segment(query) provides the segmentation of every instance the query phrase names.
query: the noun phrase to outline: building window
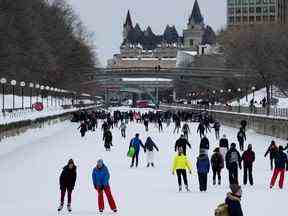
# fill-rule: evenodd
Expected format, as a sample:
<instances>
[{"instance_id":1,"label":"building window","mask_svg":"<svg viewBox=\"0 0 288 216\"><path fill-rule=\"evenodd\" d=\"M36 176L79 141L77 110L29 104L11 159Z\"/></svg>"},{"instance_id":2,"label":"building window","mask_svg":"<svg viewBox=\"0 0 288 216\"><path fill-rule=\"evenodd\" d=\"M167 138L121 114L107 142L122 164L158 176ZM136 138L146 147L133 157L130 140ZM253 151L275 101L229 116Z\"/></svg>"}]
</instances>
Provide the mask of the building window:
<instances>
[{"instance_id":1,"label":"building window","mask_svg":"<svg viewBox=\"0 0 288 216\"><path fill-rule=\"evenodd\" d=\"M262 8L260 7L256 7L256 13L261 13L262 12Z\"/></svg>"},{"instance_id":2,"label":"building window","mask_svg":"<svg viewBox=\"0 0 288 216\"><path fill-rule=\"evenodd\" d=\"M255 13L255 8L254 7L250 7L249 9L249 13Z\"/></svg>"},{"instance_id":3,"label":"building window","mask_svg":"<svg viewBox=\"0 0 288 216\"><path fill-rule=\"evenodd\" d=\"M245 14L249 13L248 12L248 8L247 7L243 7L242 9L242 13Z\"/></svg>"},{"instance_id":4,"label":"building window","mask_svg":"<svg viewBox=\"0 0 288 216\"><path fill-rule=\"evenodd\" d=\"M270 6L270 13L275 13L276 9L275 10L275 6Z\"/></svg>"},{"instance_id":5,"label":"building window","mask_svg":"<svg viewBox=\"0 0 288 216\"><path fill-rule=\"evenodd\" d=\"M233 15L235 10L233 9L235 8L228 8L228 14Z\"/></svg>"},{"instance_id":6,"label":"building window","mask_svg":"<svg viewBox=\"0 0 288 216\"><path fill-rule=\"evenodd\" d=\"M232 17L229 17L229 23L232 24L233 24L235 20L234 16L230 16Z\"/></svg>"},{"instance_id":7,"label":"building window","mask_svg":"<svg viewBox=\"0 0 288 216\"><path fill-rule=\"evenodd\" d=\"M250 24L251 23L255 22L255 17L254 16L250 16L249 19Z\"/></svg>"}]
</instances>

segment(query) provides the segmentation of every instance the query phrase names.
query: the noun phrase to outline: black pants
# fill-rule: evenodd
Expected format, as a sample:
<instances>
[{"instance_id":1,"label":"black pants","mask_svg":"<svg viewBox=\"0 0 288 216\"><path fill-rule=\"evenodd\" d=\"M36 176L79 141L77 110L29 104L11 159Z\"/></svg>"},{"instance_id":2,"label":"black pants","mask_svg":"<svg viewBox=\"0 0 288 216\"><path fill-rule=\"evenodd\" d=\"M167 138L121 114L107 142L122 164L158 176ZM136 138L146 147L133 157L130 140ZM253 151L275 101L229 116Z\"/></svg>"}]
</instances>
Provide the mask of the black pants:
<instances>
[{"instance_id":1,"label":"black pants","mask_svg":"<svg viewBox=\"0 0 288 216\"><path fill-rule=\"evenodd\" d=\"M221 181L221 169L212 169L213 173L213 182L216 182L216 176L218 176L218 183L222 182Z\"/></svg>"},{"instance_id":2,"label":"black pants","mask_svg":"<svg viewBox=\"0 0 288 216\"><path fill-rule=\"evenodd\" d=\"M220 131L219 130L215 130L215 133L216 139L220 139Z\"/></svg>"},{"instance_id":3,"label":"black pants","mask_svg":"<svg viewBox=\"0 0 288 216\"><path fill-rule=\"evenodd\" d=\"M201 192L202 191L206 191L207 189L207 173L198 173L199 187Z\"/></svg>"},{"instance_id":4,"label":"black pants","mask_svg":"<svg viewBox=\"0 0 288 216\"><path fill-rule=\"evenodd\" d=\"M123 138L124 137L125 139L126 135L126 131L125 130L121 130L121 134Z\"/></svg>"},{"instance_id":5,"label":"black pants","mask_svg":"<svg viewBox=\"0 0 288 216\"><path fill-rule=\"evenodd\" d=\"M159 132L163 131L163 125L161 124L158 125L159 131Z\"/></svg>"},{"instance_id":6,"label":"black pants","mask_svg":"<svg viewBox=\"0 0 288 216\"><path fill-rule=\"evenodd\" d=\"M252 171L253 171L252 165L248 166L244 166L244 173L243 182L245 186L247 183L247 174L249 177L249 181L250 185L253 185L254 184L253 179Z\"/></svg>"},{"instance_id":7,"label":"black pants","mask_svg":"<svg viewBox=\"0 0 288 216\"><path fill-rule=\"evenodd\" d=\"M145 124L145 130L147 133L149 129L147 124L147 126L146 126Z\"/></svg>"},{"instance_id":8,"label":"black pants","mask_svg":"<svg viewBox=\"0 0 288 216\"><path fill-rule=\"evenodd\" d=\"M138 167L138 163L139 159L138 160L139 154L140 153L135 153L133 157L132 158L131 168L132 167L134 166L135 158L136 160L136 167Z\"/></svg>"},{"instance_id":9,"label":"black pants","mask_svg":"<svg viewBox=\"0 0 288 216\"><path fill-rule=\"evenodd\" d=\"M185 169L177 169L176 172L178 181L178 185L181 186L182 186L182 176L183 178L184 183L187 187L188 186L187 175L187 173Z\"/></svg>"},{"instance_id":10,"label":"black pants","mask_svg":"<svg viewBox=\"0 0 288 216\"><path fill-rule=\"evenodd\" d=\"M184 136L188 141L188 131L184 131Z\"/></svg>"},{"instance_id":11,"label":"black pants","mask_svg":"<svg viewBox=\"0 0 288 216\"><path fill-rule=\"evenodd\" d=\"M239 140L239 147L241 151L244 151L244 140Z\"/></svg>"},{"instance_id":12,"label":"black pants","mask_svg":"<svg viewBox=\"0 0 288 216\"><path fill-rule=\"evenodd\" d=\"M275 159L271 158L270 159L270 167L273 172L273 163L274 161L273 160Z\"/></svg>"},{"instance_id":13,"label":"black pants","mask_svg":"<svg viewBox=\"0 0 288 216\"><path fill-rule=\"evenodd\" d=\"M237 163L232 163L234 164L231 164L228 170L229 172L229 183L232 184L238 184L238 167Z\"/></svg>"}]
</instances>

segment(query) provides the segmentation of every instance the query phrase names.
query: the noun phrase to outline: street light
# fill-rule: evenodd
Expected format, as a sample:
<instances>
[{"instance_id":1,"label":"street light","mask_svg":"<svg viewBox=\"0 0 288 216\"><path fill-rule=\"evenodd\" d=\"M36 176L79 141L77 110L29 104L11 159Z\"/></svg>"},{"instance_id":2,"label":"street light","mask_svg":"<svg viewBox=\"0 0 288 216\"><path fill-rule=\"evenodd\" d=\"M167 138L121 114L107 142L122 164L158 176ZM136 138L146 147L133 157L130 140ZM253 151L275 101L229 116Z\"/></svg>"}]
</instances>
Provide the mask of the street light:
<instances>
[{"instance_id":1,"label":"street light","mask_svg":"<svg viewBox=\"0 0 288 216\"><path fill-rule=\"evenodd\" d=\"M20 82L21 89L22 103L22 109L24 109L24 89L25 85L26 85L24 81Z\"/></svg>"},{"instance_id":2,"label":"street light","mask_svg":"<svg viewBox=\"0 0 288 216\"><path fill-rule=\"evenodd\" d=\"M241 112L240 101L242 95L241 94L241 88L238 88L237 91L239 92L238 99L239 106L238 107L238 112L240 113Z\"/></svg>"},{"instance_id":3,"label":"street light","mask_svg":"<svg viewBox=\"0 0 288 216\"><path fill-rule=\"evenodd\" d=\"M253 101L255 97L255 93L256 87L254 86L251 88L253 92Z\"/></svg>"},{"instance_id":4,"label":"street light","mask_svg":"<svg viewBox=\"0 0 288 216\"><path fill-rule=\"evenodd\" d=\"M43 91L45 87L42 85L40 86L41 92L42 103L42 105L44 101L43 96Z\"/></svg>"},{"instance_id":5,"label":"street light","mask_svg":"<svg viewBox=\"0 0 288 216\"><path fill-rule=\"evenodd\" d=\"M37 104L38 102L38 98L39 94L40 90L39 92L40 85L38 84L36 84L35 87L37 90L36 95L37 93L36 102Z\"/></svg>"},{"instance_id":6,"label":"street light","mask_svg":"<svg viewBox=\"0 0 288 216\"><path fill-rule=\"evenodd\" d=\"M30 109L32 109L32 99L33 93L34 83L29 82L31 83L29 83L30 91ZM37 97L38 97L38 96L37 95Z\"/></svg>"},{"instance_id":7,"label":"street light","mask_svg":"<svg viewBox=\"0 0 288 216\"><path fill-rule=\"evenodd\" d=\"M47 108L49 105L49 95L48 90L49 92L50 88L51 87L47 86L45 88L47 92Z\"/></svg>"},{"instance_id":8,"label":"street light","mask_svg":"<svg viewBox=\"0 0 288 216\"><path fill-rule=\"evenodd\" d=\"M7 79L5 78L1 78L0 83L1 81L2 89L2 112L5 113L5 84L7 83Z\"/></svg>"},{"instance_id":9,"label":"street light","mask_svg":"<svg viewBox=\"0 0 288 216\"><path fill-rule=\"evenodd\" d=\"M13 111L15 108L15 86L17 83L17 81L15 80L11 80L11 82L10 82L12 86L12 90L13 100Z\"/></svg>"},{"instance_id":10,"label":"street light","mask_svg":"<svg viewBox=\"0 0 288 216\"><path fill-rule=\"evenodd\" d=\"M53 95L56 88L52 87L50 88L51 94L51 105L53 108Z\"/></svg>"}]
</instances>

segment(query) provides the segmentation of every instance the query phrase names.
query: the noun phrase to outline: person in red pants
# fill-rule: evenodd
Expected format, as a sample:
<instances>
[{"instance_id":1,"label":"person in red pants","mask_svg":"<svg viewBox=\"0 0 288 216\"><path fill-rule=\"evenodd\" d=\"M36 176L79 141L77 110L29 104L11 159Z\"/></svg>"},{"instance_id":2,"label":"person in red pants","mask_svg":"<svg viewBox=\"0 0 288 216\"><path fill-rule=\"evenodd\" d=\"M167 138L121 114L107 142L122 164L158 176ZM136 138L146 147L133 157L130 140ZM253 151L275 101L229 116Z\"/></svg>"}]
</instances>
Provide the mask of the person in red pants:
<instances>
[{"instance_id":1,"label":"person in red pants","mask_svg":"<svg viewBox=\"0 0 288 216\"><path fill-rule=\"evenodd\" d=\"M270 185L270 188L273 188L274 185L278 176L280 175L279 186L280 190L281 189L283 188L285 172L285 167L287 170L288 166L288 161L287 156L284 152L284 150L283 146L279 146L279 148L276 154L275 155L275 160L274 158L275 164L275 166L273 174Z\"/></svg>"},{"instance_id":2,"label":"person in red pants","mask_svg":"<svg viewBox=\"0 0 288 216\"><path fill-rule=\"evenodd\" d=\"M97 191L98 193L98 203L99 211L102 212L104 211L104 200L103 193L105 193L108 200L109 205L112 211L117 212L117 208L113 197L111 191L109 184L110 175L108 169L104 163L102 159L101 159L97 161L97 165L96 166L93 170L92 177L94 187Z\"/></svg>"}]
</instances>

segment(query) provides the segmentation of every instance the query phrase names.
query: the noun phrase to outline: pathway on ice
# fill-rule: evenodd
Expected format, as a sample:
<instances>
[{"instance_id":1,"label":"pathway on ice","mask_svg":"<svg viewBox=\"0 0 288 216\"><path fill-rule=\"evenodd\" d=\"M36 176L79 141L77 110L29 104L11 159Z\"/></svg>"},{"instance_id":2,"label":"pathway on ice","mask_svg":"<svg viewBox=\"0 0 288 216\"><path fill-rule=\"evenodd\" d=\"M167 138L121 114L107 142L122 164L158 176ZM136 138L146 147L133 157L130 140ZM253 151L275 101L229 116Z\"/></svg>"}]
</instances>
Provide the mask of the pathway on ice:
<instances>
[{"instance_id":1,"label":"pathway on ice","mask_svg":"<svg viewBox=\"0 0 288 216\"><path fill-rule=\"evenodd\" d=\"M110 170L111 176L111 185L119 210L119 216L148 216L165 215L169 216L182 215L191 215L204 216L212 215L217 204L223 201L228 190L227 173L224 169L223 181L224 185L215 187L211 185L212 175L209 173L208 193L200 193L198 189L198 182L195 168L196 152L198 153L199 137L193 132L189 140L194 148L188 153L193 165L193 175L189 177L191 193L178 193L176 177L171 175L171 166L174 155L174 144L179 135L171 134L172 126L159 135L156 128L152 124L149 134L156 142L160 148L160 152L155 154L156 168L147 169L145 157L141 151L140 168L129 169L130 161L126 156L130 138L137 132L141 132L141 137L144 142L148 134L142 125L130 124L128 128L128 135L129 139L123 140L118 129L113 130L113 142L115 146L109 154L103 150L102 135L99 129L95 134L90 133L82 140L77 130L78 125L68 122L64 122L49 128L34 130L20 136L2 141L0 147L0 211L2 216L46 216L55 215L59 199L58 178L62 168L69 158L74 158L78 168L78 177L73 197L73 215L81 216L96 215L97 208L96 195L91 180L91 172L98 158L103 158ZM287 182L283 191L276 189L270 191L268 187L271 174L269 167L269 161L263 157L265 151L272 138L256 134L250 131L248 135L248 142L253 144L256 152L255 181L256 185L243 187L243 197L242 204L245 215L252 216L258 215L267 216L276 215L282 211L286 212L287 188ZM231 141L235 141L236 129L225 127L222 132L226 133ZM212 133L209 137L213 146L216 142ZM285 140L275 140L280 144L285 144ZM190 124L194 132L197 124ZM242 183L242 171L239 177ZM107 207L105 211L111 211Z\"/></svg>"}]
</instances>

